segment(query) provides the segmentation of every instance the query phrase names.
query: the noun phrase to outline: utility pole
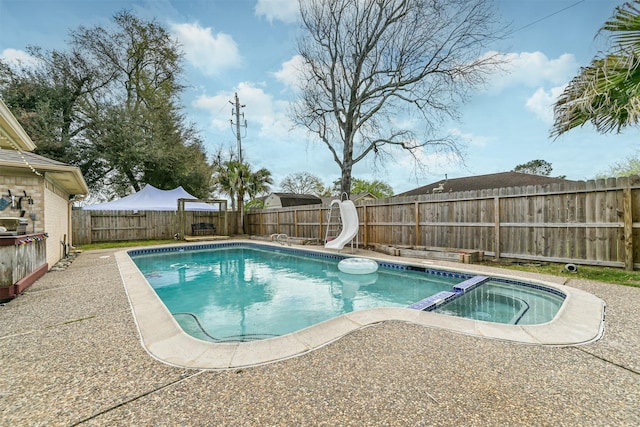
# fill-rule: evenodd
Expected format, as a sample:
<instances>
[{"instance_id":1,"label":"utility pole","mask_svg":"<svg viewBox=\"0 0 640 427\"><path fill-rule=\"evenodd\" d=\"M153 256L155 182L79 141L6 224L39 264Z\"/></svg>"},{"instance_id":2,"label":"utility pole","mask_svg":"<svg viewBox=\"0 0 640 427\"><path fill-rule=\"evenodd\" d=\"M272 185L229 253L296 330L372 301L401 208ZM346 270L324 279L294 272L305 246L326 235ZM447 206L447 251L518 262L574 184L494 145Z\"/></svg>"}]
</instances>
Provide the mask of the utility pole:
<instances>
[{"instance_id":1,"label":"utility pole","mask_svg":"<svg viewBox=\"0 0 640 427\"><path fill-rule=\"evenodd\" d=\"M240 113L240 109L245 107L245 105L240 105L238 96L236 91L235 96L235 102L229 101L234 107L232 110L232 116L235 116L235 124L233 119L230 120L232 126L236 126L236 134L238 149L238 153L239 161L242 165L242 158L241 137L240 128L242 127L247 128L247 122L244 118L244 113ZM241 123L241 117L242 115L242 120L245 123Z\"/></svg>"}]
</instances>

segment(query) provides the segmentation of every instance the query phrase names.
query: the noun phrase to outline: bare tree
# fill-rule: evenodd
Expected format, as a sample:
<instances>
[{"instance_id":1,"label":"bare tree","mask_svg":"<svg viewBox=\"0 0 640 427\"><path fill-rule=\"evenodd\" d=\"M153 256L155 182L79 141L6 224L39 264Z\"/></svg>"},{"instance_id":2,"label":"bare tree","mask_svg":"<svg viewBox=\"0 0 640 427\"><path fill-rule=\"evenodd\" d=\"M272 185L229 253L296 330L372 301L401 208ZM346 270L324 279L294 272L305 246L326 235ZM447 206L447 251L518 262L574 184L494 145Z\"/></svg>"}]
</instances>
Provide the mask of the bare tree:
<instances>
[{"instance_id":1,"label":"bare tree","mask_svg":"<svg viewBox=\"0 0 640 427\"><path fill-rule=\"evenodd\" d=\"M467 98L470 89L484 82L484 78L499 65L499 55L486 53L488 46L499 37L490 0L301 0L300 4L304 33L298 43L298 51L303 60L300 87L300 99L292 108L291 116L294 122L305 127L327 146L341 170L341 192L350 192L352 167L371 153L378 157L388 153L384 149L397 146L410 151L417 161L417 151L423 148L459 152L458 142L450 136L436 136L439 126L444 120L458 117L457 106ZM424 128L424 135L418 136L411 130L395 126L397 116L418 118Z\"/></svg>"},{"instance_id":2,"label":"bare tree","mask_svg":"<svg viewBox=\"0 0 640 427\"><path fill-rule=\"evenodd\" d=\"M320 178L307 172L300 172L288 175L287 175L280 184L280 191L296 194L310 194L318 196L322 196L327 192L323 183Z\"/></svg>"}]
</instances>

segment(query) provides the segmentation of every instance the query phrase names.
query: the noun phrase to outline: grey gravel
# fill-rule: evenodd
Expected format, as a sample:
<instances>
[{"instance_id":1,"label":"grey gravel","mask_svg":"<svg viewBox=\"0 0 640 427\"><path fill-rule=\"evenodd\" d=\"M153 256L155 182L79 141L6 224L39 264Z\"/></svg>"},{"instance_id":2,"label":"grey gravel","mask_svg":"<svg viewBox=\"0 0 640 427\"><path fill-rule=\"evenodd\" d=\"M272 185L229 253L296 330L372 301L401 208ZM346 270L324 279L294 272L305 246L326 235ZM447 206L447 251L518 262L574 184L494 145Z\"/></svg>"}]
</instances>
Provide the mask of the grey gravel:
<instances>
[{"instance_id":1,"label":"grey gravel","mask_svg":"<svg viewBox=\"0 0 640 427\"><path fill-rule=\"evenodd\" d=\"M605 299L607 306L604 338L589 345L566 347L533 346L480 338L398 322L388 322L358 330L335 342L303 356L267 365L231 371L206 371L179 369L154 360L142 347L112 250L83 252L61 271L50 271L18 298L0 307L0 426L224 425L259 426L578 426L640 426L640 289L572 279L567 285L583 289Z\"/></svg>"}]
</instances>

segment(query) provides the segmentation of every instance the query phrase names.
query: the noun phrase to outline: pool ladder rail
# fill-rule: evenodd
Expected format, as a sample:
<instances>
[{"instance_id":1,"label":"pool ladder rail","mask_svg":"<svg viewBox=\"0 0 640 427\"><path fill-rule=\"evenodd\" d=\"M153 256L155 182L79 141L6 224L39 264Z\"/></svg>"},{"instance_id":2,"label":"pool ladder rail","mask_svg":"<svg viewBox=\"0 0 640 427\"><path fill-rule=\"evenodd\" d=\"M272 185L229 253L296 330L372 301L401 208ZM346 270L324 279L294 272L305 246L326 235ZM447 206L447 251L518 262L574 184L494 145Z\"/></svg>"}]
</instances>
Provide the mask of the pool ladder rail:
<instances>
[{"instance_id":1,"label":"pool ladder rail","mask_svg":"<svg viewBox=\"0 0 640 427\"><path fill-rule=\"evenodd\" d=\"M270 236L271 240L276 242L279 243L284 246L285 244L289 246L291 246L291 242L287 234L281 233L277 233L275 234L271 234Z\"/></svg>"}]
</instances>

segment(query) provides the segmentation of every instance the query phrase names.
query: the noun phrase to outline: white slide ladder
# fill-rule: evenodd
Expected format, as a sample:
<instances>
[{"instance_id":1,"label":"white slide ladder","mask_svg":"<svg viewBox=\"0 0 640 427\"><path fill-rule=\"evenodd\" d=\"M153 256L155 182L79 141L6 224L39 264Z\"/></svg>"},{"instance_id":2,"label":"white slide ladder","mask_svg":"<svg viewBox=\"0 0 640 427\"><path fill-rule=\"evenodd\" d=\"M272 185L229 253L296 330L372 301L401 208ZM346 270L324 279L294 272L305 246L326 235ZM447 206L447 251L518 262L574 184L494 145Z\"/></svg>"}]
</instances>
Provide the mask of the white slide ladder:
<instances>
[{"instance_id":1,"label":"white slide ladder","mask_svg":"<svg viewBox=\"0 0 640 427\"><path fill-rule=\"evenodd\" d=\"M332 200L330 210L329 221L331 221L333 206L335 204L339 206L341 222L342 227L339 235L333 239L329 241L329 230L331 226L330 222L328 222L327 229L327 237L325 241L325 248L330 249L335 249L339 250L343 249L346 244L350 242L353 250L353 240L357 237L359 229L359 221L356 208L354 204L351 200L339 201L341 200ZM356 239L356 245L358 244Z\"/></svg>"}]
</instances>

